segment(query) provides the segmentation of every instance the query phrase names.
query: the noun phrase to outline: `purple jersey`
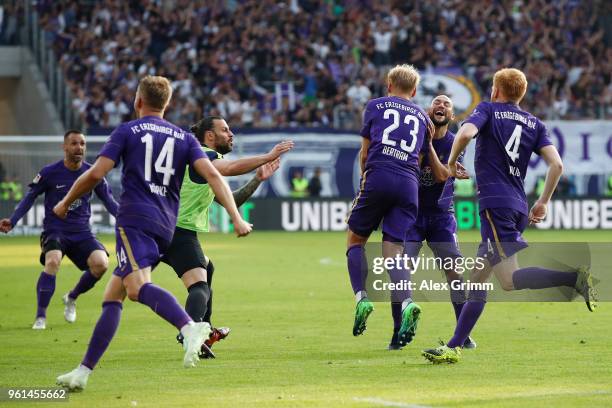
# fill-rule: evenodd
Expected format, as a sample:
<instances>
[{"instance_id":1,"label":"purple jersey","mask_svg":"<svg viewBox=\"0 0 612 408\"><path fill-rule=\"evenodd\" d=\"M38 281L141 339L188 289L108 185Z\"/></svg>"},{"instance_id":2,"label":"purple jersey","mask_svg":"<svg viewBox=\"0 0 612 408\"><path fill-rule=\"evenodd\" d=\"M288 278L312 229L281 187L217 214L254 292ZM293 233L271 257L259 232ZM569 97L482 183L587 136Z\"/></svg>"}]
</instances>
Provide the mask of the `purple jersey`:
<instances>
[{"instance_id":1,"label":"purple jersey","mask_svg":"<svg viewBox=\"0 0 612 408\"><path fill-rule=\"evenodd\" d=\"M99 154L112 160L118 165L122 160L122 192L117 219L117 226L131 227L149 232L160 237L170 240L175 228L179 202L179 193L187 164L191 165L200 158L207 157L193 135L159 117L147 116L136 120L125 123L115 129Z\"/></svg>"},{"instance_id":2,"label":"purple jersey","mask_svg":"<svg viewBox=\"0 0 612 408\"><path fill-rule=\"evenodd\" d=\"M535 152L539 154L541 148L552 144L548 136L545 125L538 119L526 111L521 110L519 106L511 103L501 103L481 102L465 122L474 124L479 130L476 146L475 163L475 169L480 209L481 211L488 208L510 208L528 215L528 206L524 189L524 180L531 155Z\"/></svg>"},{"instance_id":3,"label":"purple jersey","mask_svg":"<svg viewBox=\"0 0 612 408\"><path fill-rule=\"evenodd\" d=\"M92 166L85 161L78 170L70 170L64 165L64 161L60 160L43 168L30 184L30 189L18 206L10 219L13 226L23 217L32 206L39 195L44 194L45 217L43 224L44 231L81 232L90 230L90 220L91 212L90 203L92 196L92 191L86 194L74 202L70 207L65 219L58 218L52 211L54 207L68 192L77 178ZM111 215L116 215L118 206L105 179L94 188L95 193L101 200Z\"/></svg>"},{"instance_id":4,"label":"purple jersey","mask_svg":"<svg viewBox=\"0 0 612 408\"><path fill-rule=\"evenodd\" d=\"M367 104L364 113L363 126L360 135L370 140L366 164L366 170L375 167L387 169L399 174L411 176L418 181L419 169L418 153L426 153L428 145L425 141L428 121L426 113L418 106L409 100L394 96L389 96L370 100Z\"/></svg>"},{"instance_id":5,"label":"purple jersey","mask_svg":"<svg viewBox=\"0 0 612 408\"><path fill-rule=\"evenodd\" d=\"M453 207L454 189L454 178L450 177L444 182L435 182L429 163L429 156L425 154L421 166L421 173L419 189L419 213L428 214L434 214L451 212L455 209ZM432 140L433 147L439 159L442 164L447 164L455 136L452 132L447 131L444 137ZM459 158L459 162L463 161L463 155Z\"/></svg>"}]
</instances>

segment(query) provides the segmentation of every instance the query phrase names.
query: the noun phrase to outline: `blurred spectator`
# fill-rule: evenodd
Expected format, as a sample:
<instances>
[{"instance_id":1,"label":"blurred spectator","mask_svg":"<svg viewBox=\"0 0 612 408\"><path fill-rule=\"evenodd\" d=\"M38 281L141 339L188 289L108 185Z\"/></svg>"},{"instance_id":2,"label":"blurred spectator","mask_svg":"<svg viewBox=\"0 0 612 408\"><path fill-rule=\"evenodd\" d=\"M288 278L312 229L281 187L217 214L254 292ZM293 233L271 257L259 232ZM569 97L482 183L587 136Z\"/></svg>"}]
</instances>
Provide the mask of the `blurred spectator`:
<instances>
[{"instance_id":1,"label":"blurred spectator","mask_svg":"<svg viewBox=\"0 0 612 408\"><path fill-rule=\"evenodd\" d=\"M197 115L220 112L236 126L304 126L339 125L357 130L360 120L353 120L354 112L362 109L366 91L346 93L362 79L373 96L382 96L387 92L381 80L390 64L409 62L423 71L449 67L465 73L479 88L482 95L488 97L493 73L502 66L514 66L525 71L529 82L529 91L521 106L544 119L612 118L612 51L606 30L611 3L603 0L583 1L570 0L470 1L445 0L390 2L342 2L253 0L212 2L203 0L145 1L86 1L59 0L34 2L47 44L54 50L74 95L80 100L74 108L83 112L90 126L103 125L104 116L99 114L98 89L105 103L119 90L124 102L132 99L139 77L146 74L164 75L172 79L178 103L197 106ZM10 3L3 10L1 38L15 38L20 13ZM290 85L295 102L287 105L274 95L276 84ZM179 124L186 126L191 123L179 114L183 107L174 103Z\"/></svg>"},{"instance_id":2,"label":"blurred spectator","mask_svg":"<svg viewBox=\"0 0 612 408\"><path fill-rule=\"evenodd\" d=\"M6 171L1 161L0 163L0 182L4 181L6 176Z\"/></svg>"},{"instance_id":3,"label":"blurred spectator","mask_svg":"<svg viewBox=\"0 0 612 408\"><path fill-rule=\"evenodd\" d=\"M346 93L347 97L357 106L362 105L360 106L365 106L366 102L371 98L371 92L369 88L363 84L363 82L359 77L352 86L349 87Z\"/></svg>"},{"instance_id":4,"label":"blurred spectator","mask_svg":"<svg viewBox=\"0 0 612 408\"><path fill-rule=\"evenodd\" d=\"M104 126L113 128L118 126L120 123L124 122L126 117L130 112L130 110L125 102L122 101L121 95L117 93L112 101L107 102L104 106Z\"/></svg>"},{"instance_id":5,"label":"blurred spectator","mask_svg":"<svg viewBox=\"0 0 612 408\"><path fill-rule=\"evenodd\" d=\"M322 186L320 177L321 175L321 169L317 167L314 172L313 176L311 178L308 182L308 190L309 196L314 197L320 197L321 189L322 191Z\"/></svg>"},{"instance_id":6,"label":"blurred spectator","mask_svg":"<svg viewBox=\"0 0 612 408\"><path fill-rule=\"evenodd\" d=\"M303 175L302 171L298 170L294 170L293 177L291 181L292 188L291 197L301 198L306 197L308 193L308 180Z\"/></svg>"}]
</instances>

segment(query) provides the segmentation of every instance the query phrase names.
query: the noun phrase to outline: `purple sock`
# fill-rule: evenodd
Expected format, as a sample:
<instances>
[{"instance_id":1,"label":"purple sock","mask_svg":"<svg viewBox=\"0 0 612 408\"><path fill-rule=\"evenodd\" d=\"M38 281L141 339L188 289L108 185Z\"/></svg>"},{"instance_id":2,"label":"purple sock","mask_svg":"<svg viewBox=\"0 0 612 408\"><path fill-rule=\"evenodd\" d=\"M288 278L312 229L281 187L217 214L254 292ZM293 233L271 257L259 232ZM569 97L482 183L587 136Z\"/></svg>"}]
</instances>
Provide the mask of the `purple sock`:
<instances>
[{"instance_id":1,"label":"purple sock","mask_svg":"<svg viewBox=\"0 0 612 408\"><path fill-rule=\"evenodd\" d=\"M462 347L465 341L471 332L484 309L486 301L486 296L487 292L482 290L475 290L470 292L468 301L464 304L455 329L454 335L447 344L450 347Z\"/></svg>"},{"instance_id":2,"label":"purple sock","mask_svg":"<svg viewBox=\"0 0 612 408\"><path fill-rule=\"evenodd\" d=\"M409 269L398 268L400 269L393 268L388 271L389 277L392 283L396 284L396 287L401 287L401 289L394 289L391 293L391 298L392 302L402 302L411 297L411 291L409 286L408 286L411 279L411 274Z\"/></svg>"},{"instance_id":3,"label":"purple sock","mask_svg":"<svg viewBox=\"0 0 612 408\"><path fill-rule=\"evenodd\" d=\"M402 303L400 302L391 302L391 310L393 319L394 331L396 331L400 329L402 321Z\"/></svg>"},{"instance_id":4,"label":"purple sock","mask_svg":"<svg viewBox=\"0 0 612 408\"><path fill-rule=\"evenodd\" d=\"M192 320L181 306L173 295L167 291L151 283L145 283L140 289L138 296L138 300L139 302L148 306L157 314L180 330L183 326L192 321Z\"/></svg>"},{"instance_id":5,"label":"purple sock","mask_svg":"<svg viewBox=\"0 0 612 408\"><path fill-rule=\"evenodd\" d=\"M80 294L84 293L91 289L97 283L100 278L95 277L89 270L85 270L82 275L79 281L76 285L73 290L69 292L69 298L76 300Z\"/></svg>"},{"instance_id":6,"label":"purple sock","mask_svg":"<svg viewBox=\"0 0 612 408\"><path fill-rule=\"evenodd\" d=\"M464 290L458 289L454 289L450 286L452 282L457 282L462 283L464 279L461 278L457 279L448 281L450 289L450 297L457 321L458 321L463 307L466 302L466 295ZM457 285L457 283L454 284Z\"/></svg>"},{"instance_id":7,"label":"purple sock","mask_svg":"<svg viewBox=\"0 0 612 408\"><path fill-rule=\"evenodd\" d=\"M527 267L515 271L512 276L513 284L514 288L518 290L523 289L539 289L563 286L574 287L577 279L577 273L573 272L566 272L558 271L537 267Z\"/></svg>"},{"instance_id":8,"label":"purple sock","mask_svg":"<svg viewBox=\"0 0 612 408\"><path fill-rule=\"evenodd\" d=\"M117 330L121 318L122 306L121 302L112 301L114 302L104 302L102 305L102 313L95 327L90 340L87 351L81 364L93 370L96 365L108 347Z\"/></svg>"},{"instance_id":9,"label":"purple sock","mask_svg":"<svg viewBox=\"0 0 612 408\"><path fill-rule=\"evenodd\" d=\"M37 312L36 316L37 318L41 317L46 318L46 310L55 291L56 277L55 275L50 275L43 271L40 275L37 284Z\"/></svg>"},{"instance_id":10,"label":"purple sock","mask_svg":"<svg viewBox=\"0 0 612 408\"><path fill-rule=\"evenodd\" d=\"M346 253L347 257L347 264L351 283L354 294L364 290L365 290L365 282L367 274L367 263L363 246L359 245L354 245L349 248Z\"/></svg>"}]
</instances>

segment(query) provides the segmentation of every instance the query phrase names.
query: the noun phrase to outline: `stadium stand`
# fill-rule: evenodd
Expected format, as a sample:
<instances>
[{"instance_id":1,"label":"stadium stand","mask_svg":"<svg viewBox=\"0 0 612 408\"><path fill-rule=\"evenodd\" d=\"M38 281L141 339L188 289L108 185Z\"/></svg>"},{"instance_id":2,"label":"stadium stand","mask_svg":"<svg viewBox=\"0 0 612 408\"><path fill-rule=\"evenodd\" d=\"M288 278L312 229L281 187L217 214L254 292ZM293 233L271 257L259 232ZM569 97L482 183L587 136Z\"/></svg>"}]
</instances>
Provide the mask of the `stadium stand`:
<instances>
[{"instance_id":1,"label":"stadium stand","mask_svg":"<svg viewBox=\"0 0 612 408\"><path fill-rule=\"evenodd\" d=\"M48 47L53 48L73 94L73 106L90 127L112 127L132 111L130 104L138 77L146 73L156 73L173 78L176 92L170 120L187 126L204 113L219 113L229 118L232 124L243 127L298 126L330 126L353 128L358 124L363 101L370 94L383 94L379 80L387 64L410 62L425 71L440 67L459 67L478 85L483 96L488 94L492 72L502 66L516 65L526 71L531 85L523 107L546 119L612 118L611 53L608 25L610 4L604 1L579 2L574 0L501 2L440 0L427 2L322 1L302 0L283 3L270 0L213 2L201 1L62 1L40 0L36 5ZM14 19L5 18L10 30L14 31ZM18 13L18 9L7 7L4 14ZM278 99L279 89L292 97Z\"/></svg>"}]
</instances>

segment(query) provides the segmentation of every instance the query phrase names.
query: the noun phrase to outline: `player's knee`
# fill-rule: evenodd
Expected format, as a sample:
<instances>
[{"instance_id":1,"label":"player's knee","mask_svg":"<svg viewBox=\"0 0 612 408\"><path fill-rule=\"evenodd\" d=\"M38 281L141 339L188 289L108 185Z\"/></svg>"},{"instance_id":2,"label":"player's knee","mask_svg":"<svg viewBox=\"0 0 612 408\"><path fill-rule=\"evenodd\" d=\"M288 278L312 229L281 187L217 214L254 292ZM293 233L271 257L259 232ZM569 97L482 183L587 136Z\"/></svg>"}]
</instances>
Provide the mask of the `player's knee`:
<instances>
[{"instance_id":1,"label":"player's knee","mask_svg":"<svg viewBox=\"0 0 612 408\"><path fill-rule=\"evenodd\" d=\"M105 273L108 268L109 260L108 262L108 257L104 256L98 256L93 258L89 263L90 270L93 275L99 278Z\"/></svg>"},{"instance_id":2,"label":"player's knee","mask_svg":"<svg viewBox=\"0 0 612 408\"><path fill-rule=\"evenodd\" d=\"M45 260L45 272L49 274L53 275L57 274L58 271L60 266L61 260L61 256L48 256Z\"/></svg>"},{"instance_id":3,"label":"player's knee","mask_svg":"<svg viewBox=\"0 0 612 408\"><path fill-rule=\"evenodd\" d=\"M139 298L140 287L135 288L133 287L128 287L127 289L126 287L127 297L132 301L138 302Z\"/></svg>"},{"instance_id":4,"label":"player's knee","mask_svg":"<svg viewBox=\"0 0 612 408\"><path fill-rule=\"evenodd\" d=\"M512 281L510 280L500 280L500 284L501 288L505 291L510 291L514 290L514 286Z\"/></svg>"},{"instance_id":5,"label":"player's knee","mask_svg":"<svg viewBox=\"0 0 612 408\"><path fill-rule=\"evenodd\" d=\"M347 244L347 248L349 248L353 246L360 245L362 246L366 244L368 239L367 237L362 236L355 233L349 229L348 231Z\"/></svg>"}]
</instances>

